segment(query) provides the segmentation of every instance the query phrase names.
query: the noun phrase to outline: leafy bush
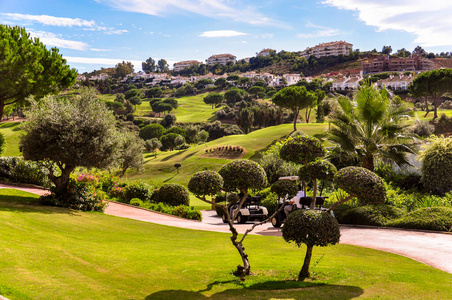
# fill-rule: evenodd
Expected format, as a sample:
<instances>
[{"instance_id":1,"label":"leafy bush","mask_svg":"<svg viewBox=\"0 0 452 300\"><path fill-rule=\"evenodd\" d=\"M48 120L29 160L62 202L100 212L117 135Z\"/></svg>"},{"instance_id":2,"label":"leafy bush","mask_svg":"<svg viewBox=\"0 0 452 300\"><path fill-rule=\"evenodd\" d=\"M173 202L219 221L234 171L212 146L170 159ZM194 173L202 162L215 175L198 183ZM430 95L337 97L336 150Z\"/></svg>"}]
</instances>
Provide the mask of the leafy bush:
<instances>
[{"instance_id":1,"label":"leafy bush","mask_svg":"<svg viewBox=\"0 0 452 300\"><path fill-rule=\"evenodd\" d=\"M422 162L421 171L422 176L421 180L426 188L435 193L442 194L452 190L452 172L449 171L452 170L452 138L439 137L430 139L431 143L425 147L425 150L421 153L420 158Z\"/></svg>"},{"instance_id":2,"label":"leafy bush","mask_svg":"<svg viewBox=\"0 0 452 300\"><path fill-rule=\"evenodd\" d=\"M339 188L345 191L351 195L357 197L361 204L380 204L385 202L387 197L386 195L386 191L383 180L378 175L371 171L360 167L344 167L335 174L334 179Z\"/></svg>"},{"instance_id":3,"label":"leafy bush","mask_svg":"<svg viewBox=\"0 0 452 300\"><path fill-rule=\"evenodd\" d=\"M388 221L402 217L404 214L404 210L395 207L390 205L381 204L379 205L370 205L366 206L356 207L349 208L345 210L335 210L335 215L339 223L344 224L369 225L370 226L385 226Z\"/></svg>"},{"instance_id":4,"label":"leafy bush","mask_svg":"<svg viewBox=\"0 0 452 300\"><path fill-rule=\"evenodd\" d=\"M139 181L137 182L129 183L124 189L124 191L122 197L125 203L129 203L131 199L136 198L143 200L141 201L146 201L150 199L152 195L153 189L153 187L149 184Z\"/></svg>"},{"instance_id":5,"label":"leafy bush","mask_svg":"<svg viewBox=\"0 0 452 300\"><path fill-rule=\"evenodd\" d=\"M185 205L189 205L189 194L187 188L179 184L173 183L165 184L159 189L156 193L155 197L155 201L167 204L171 206Z\"/></svg>"},{"instance_id":6,"label":"leafy bush","mask_svg":"<svg viewBox=\"0 0 452 300\"><path fill-rule=\"evenodd\" d=\"M41 185L39 186L50 187L52 182L47 178L48 170L40 165L38 163L30 161L26 161L22 159L14 157L0 157L0 177L2 177L13 182L30 184Z\"/></svg>"},{"instance_id":7,"label":"leafy bush","mask_svg":"<svg viewBox=\"0 0 452 300\"><path fill-rule=\"evenodd\" d=\"M420 136L421 137L429 137L434 132L435 128L436 127L428 122L430 121L425 120L421 120L417 119L411 128L412 132Z\"/></svg>"},{"instance_id":8,"label":"leafy bush","mask_svg":"<svg viewBox=\"0 0 452 300\"><path fill-rule=\"evenodd\" d=\"M315 179L322 180L331 180L337 171L336 167L331 163L327 161L319 158L309 162L307 165L302 165L299 170L299 179L305 182L309 182Z\"/></svg>"},{"instance_id":9,"label":"leafy bush","mask_svg":"<svg viewBox=\"0 0 452 300\"><path fill-rule=\"evenodd\" d=\"M41 200L44 204L65 207L81 211L98 211L103 212L106 206L105 193L96 189L94 185L89 182L78 181L71 178L69 179L67 191L65 194L61 194L56 195L53 187L51 190L52 193L50 195L42 196Z\"/></svg>"},{"instance_id":10,"label":"leafy bush","mask_svg":"<svg viewBox=\"0 0 452 300\"><path fill-rule=\"evenodd\" d=\"M414 229L430 230L452 232L452 208L440 207L431 207L425 208L418 209L408 214L404 217L399 219L388 222L388 226L401 228Z\"/></svg>"},{"instance_id":11,"label":"leafy bush","mask_svg":"<svg viewBox=\"0 0 452 300\"><path fill-rule=\"evenodd\" d=\"M138 206L139 206L139 207L143 205L143 201L141 199L137 198L132 198L134 199L131 199L129 204L131 205Z\"/></svg>"},{"instance_id":12,"label":"leafy bush","mask_svg":"<svg viewBox=\"0 0 452 300\"><path fill-rule=\"evenodd\" d=\"M197 220L201 221L202 220L202 216L201 212L193 207L189 206L182 205L176 206L171 206L164 203L158 203L144 202L139 206L141 207L152 210L181 217L188 219Z\"/></svg>"},{"instance_id":13,"label":"leafy bush","mask_svg":"<svg viewBox=\"0 0 452 300\"><path fill-rule=\"evenodd\" d=\"M155 138L160 139L163 134L164 134L165 130L165 129L162 125L158 124L150 124L141 128L139 135L143 140L149 140L153 138Z\"/></svg>"},{"instance_id":14,"label":"leafy bush","mask_svg":"<svg viewBox=\"0 0 452 300\"><path fill-rule=\"evenodd\" d=\"M267 208L269 217L270 216L272 215L276 212L277 208L278 201L278 197L276 193L270 193L261 201L261 205Z\"/></svg>"},{"instance_id":15,"label":"leafy bush","mask_svg":"<svg viewBox=\"0 0 452 300\"><path fill-rule=\"evenodd\" d=\"M222 217L225 213L224 209L222 208L224 207L219 206L215 206L215 210L217 215L220 217ZM225 200L224 202L215 202L221 205L226 205L226 204Z\"/></svg>"}]
</instances>

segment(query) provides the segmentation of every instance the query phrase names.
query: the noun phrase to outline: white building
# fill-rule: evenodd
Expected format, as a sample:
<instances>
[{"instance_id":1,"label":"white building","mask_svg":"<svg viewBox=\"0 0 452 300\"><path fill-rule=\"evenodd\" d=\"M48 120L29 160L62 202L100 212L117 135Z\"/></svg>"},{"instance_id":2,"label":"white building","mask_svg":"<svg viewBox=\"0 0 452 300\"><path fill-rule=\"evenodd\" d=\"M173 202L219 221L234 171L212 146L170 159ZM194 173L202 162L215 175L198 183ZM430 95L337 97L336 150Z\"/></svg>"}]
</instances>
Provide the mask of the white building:
<instances>
[{"instance_id":1,"label":"white building","mask_svg":"<svg viewBox=\"0 0 452 300\"><path fill-rule=\"evenodd\" d=\"M200 65L201 63L201 62L194 60L188 60L190 61L186 61L176 62L173 66L173 70L174 72L178 72L184 70L185 68L190 67L194 65Z\"/></svg>"},{"instance_id":2,"label":"white building","mask_svg":"<svg viewBox=\"0 0 452 300\"><path fill-rule=\"evenodd\" d=\"M313 47L309 47L302 51L301 55L306 59L311 56L315 56L317 58L343 55L345 56L350 54L353 50L353 45L344 41L335 41L337 42L322 43Z\"/></svg>"},{"instance_id":3,"label":"white building","mask_svg":"<svg viewBox=\"0 0 452 300\"><path fill-rule=\"evenodd\" d=\"M407 88L411 83L414 79L414 78L411 73L408 75L390 75L390 77L386 79L380 80L377 83L377 87L382 88L382 87L386 87L391 89L395 91L396 90L406 90Z\"/></svg>"},{"instance_id":4,"label":"white building","mask_svg":"<svg viewBox=\"0 0 452 300\"><path fill-rule=\"evenodd\" d=\"M98 75L92 76L88 79L91 81L100 80L105 80L110 76L107 74L100 74Z\"/></svg>"},{"instance_id":5,"label":"white building","mask_svg":"<svg viewBox=\"0 0 452 300\"><path fill-rule=\"evenodd\" d=\"M229 62L232 62L234 65L236 62L236 56L229 54L220 54L218 55L213 55L206 60L207 65L213 65L218 64L225 65Z\"/></svg>"},{"instance_id":6,"label":"white building","mask_svg":"<svg viewBox=\"0 0 452 300\"><path fill-rule=\"evenodd\" d=\"M276 52L276 51L272 49L267 48L262 50L257 54L258 58L259 56L262 57L270 56L272 52L273 53Z\"/></svg>"},{"instance_id":7,"label":"white building","mask_svg":"<svg viewBox=\"0 0 452 300\"><path fill-rule=\"evenodd\" d=\"M361 76L349 76L347 77L339 77L333 80L331 88L331 90L336 91L354 90L358 89L360 81L364 78Z\"/></svg>"}]
</instances>

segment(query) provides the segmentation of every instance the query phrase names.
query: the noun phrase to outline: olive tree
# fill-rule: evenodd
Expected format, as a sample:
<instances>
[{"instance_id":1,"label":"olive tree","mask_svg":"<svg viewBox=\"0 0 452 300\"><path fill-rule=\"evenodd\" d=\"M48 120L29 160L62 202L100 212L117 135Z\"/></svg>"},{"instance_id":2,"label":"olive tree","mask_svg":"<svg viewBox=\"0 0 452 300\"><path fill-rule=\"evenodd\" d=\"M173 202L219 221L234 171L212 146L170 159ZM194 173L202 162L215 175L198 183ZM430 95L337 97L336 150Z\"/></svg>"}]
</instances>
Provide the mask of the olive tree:
<instances>
[{"instance_id":1,"label":"olive tree","mask_svg":"<svg viewBox=\"0 0 452 300\"><path fill-rule=\"evenodd\" d=\"M253 161L241 159L233 161L223 166L218 173L211 171L205 171L196 173L190 180L188 186L189 190L201 200L214 205L222 207L224 211L229 228L232 234L230 240L239 253L243 262L243 266L238 266L234 274L243 278L250 273L250 263L243 244L244 239L250 231L248 229L238 242L238 234L237 230L234 226L234 221L236 220L240 210L248 196L248 190L252 188L261 188L266 186L267 182L265 172L260 165ZM222 189L228 192L239 192L244 194L237 204L236 212L231 215L229 210L231 203L227 206L216 203L212 200L208 200L205 196L212 196L218 193ZM252 230L255 226L253 225Z\"/></svg>"},{"instance_id":2,"label":"olive tree","mask_svg":"<svg viewBox=\"0 0 452 300\"><path fill-rule=\"evenodd\" d=\"M55 94L62 90L71 86L75 83L77 76L77 71L69 67L57 48L47 49L45 45L36 38L31 38L29 33L23 28L15 26L0 25L0 116L1 120L5 106L17 103L24 104L26 98L33 94L37 100L48 94Z\"/></svg>"},{"instance_id":3,"label":"olive tree","mask_svg":"<svg viewBox=\"0 0 452 300\"><path fill-rule=\"evenodd\" d=\"M42 162L49 170L49 178L55 185L55 193L62 195L66 193L70 174L78 167L88 167L105 168L113 166L120 155L122 143L120 135L115 125L115 119L113 115L106 107L104 101L98 99L93 89L83 89L79 95L70 100L65 98L58 98L54 96L47 96L39 103L31 98L31 108L25 112L28 121L21 126L24 132L20 140L20 148L25 159Z\"/></svg>"},{"instance_id":4,"label":"olive tree","mask_svg":"<svg viewBox=\"0 0 452 300\"><path fill-rule=\"evenodd\" d=\"M312 210L297 210L287 216L282 230L282 234L285 241L289 242L293 242L299 247L304 243L307 247L304 262L297 279L301 281L311 276L309 270L312 255L313 246L319 246L324 247L329 245L333 245L339 242L340 236L340 231L338 221L329 213L323 212L319 212Z\"/></svg>"},{"instance_id":5,"label":"olive tree","mask_svg":"<svg viewBox=\"0 0 452 300\"><path fill-rule=\"evenodd\" d=\"M338 187L348 193L349 195L340 200L331 206L327 211L332 211L339 205L355 197L356 197L361 204L380 204L385 202L387 197L386 189L382 178L370 170L360 167L355 167L351 166L343 168L336 173L334 177L334 181Z\"/></svg>"}]
</instances>

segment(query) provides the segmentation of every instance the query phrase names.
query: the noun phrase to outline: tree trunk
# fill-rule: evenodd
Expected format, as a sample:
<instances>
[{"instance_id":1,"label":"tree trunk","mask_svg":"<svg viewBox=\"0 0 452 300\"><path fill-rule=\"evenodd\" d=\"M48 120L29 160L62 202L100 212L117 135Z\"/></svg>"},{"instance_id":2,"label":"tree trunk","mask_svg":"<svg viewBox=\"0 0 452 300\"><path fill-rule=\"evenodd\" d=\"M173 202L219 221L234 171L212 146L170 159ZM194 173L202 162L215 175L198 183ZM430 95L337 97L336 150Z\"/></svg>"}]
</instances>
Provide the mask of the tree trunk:
<instances>
[{"instance_id":1,"label":"tree trunk","mask_svg":"<svg viewBox=\"0 0 452 300\"><path fill-rule=\"evenodd\" d=\"M369 156L365 155L363 161L363 168L365 168L371 171L374 171L374 160L373 156Z\"/></svg>"},{"instance_id":2,"label":"tree trunk","mask_svg":"<svg viewBox=\"0 0 452 300\"><path fill-rule=\"evenodd\" d=\"M424 98L425 104L426 112L424 116L424 118L429 114L430 110L428 104L428 98L426 97Z\"/></svg>"},{"instance_id":3,"label":"tree trunk","mask_svg":"<svg viewBox=\"0 0 452 300\"><path fill-rule=\"evenodd\" d=\"M298 116L299 112L297 111L296 113L294 110L294 132L297 131L296 123L297 123Z\"/></svg>"},{"instance_id":4,"label":"tree trunk","mask_svg":"<svg viewBox=\"0 0 452 300\"><path fill-rule=\"evenodd\" d=\"M310 209L315 209L317 193L317 181L315 178L313 181L313 197L311 202Z\"/></svg>"},{"instance_id":5,"label":"tree trunk","mask_svg":"<svg viewBox=\"0 0 452 300\"><path fill-rule=\"evenodd\" d=\"M243 197L240 201L238 207L237 213L236 213L231 216L230 217L229 210L230 209L226 209L226 212L228 219L229 228L232 234L231 239L230 237L232 243L239 253L243 262L243 266L239 265L233 275L239 276L243 281L245 278L245 276L250 274L250 264L248 259L248 255L245 253L245 249L242 244L241 241L237 241L238 233L233 224L234 220L236 219L240 209L245 201L248 195L246 190Z\"/></svg>"},{"instance_id":6,"label":"tree trunk","mask_svg":"<svg viewBox=\"0 0 452 300\"><path fill-rule=\"evenodd\" d=\"M310 277L310 275L309 268L312 255L313 246L307 246L306 257L305 255L304 263L300 272L298 278L299 281L303 281L306 278Z\"/></svg>"},{"instance_id":7,"label":"tree trunk","mask_svg":"<svg viewBox=\"0 0 452 300\"><path fill-rule=\"evenodd\" d=\"M70 165L66 165L66 167L65 168L61 168L61 175L57 177L55 176L49 176L49 177L53 182L55 185L55 192L60 195L63 195L67 193L67 188L70 176L70 175L75 168L75 166Z\"/></svg>"},{"instance_id":8,"label":"tree trunk","mask_svg":"<svg viewBox=\"0 0 452 300\"><path fill-rule=\"evenodd\" d=\"M433 119L434 121L437 117L438 119L438 115L437 111L438 107L440 104L440 99L439 97L435 97L433 101L434 109L434 115Z\"/></svg>"}]
</instances>

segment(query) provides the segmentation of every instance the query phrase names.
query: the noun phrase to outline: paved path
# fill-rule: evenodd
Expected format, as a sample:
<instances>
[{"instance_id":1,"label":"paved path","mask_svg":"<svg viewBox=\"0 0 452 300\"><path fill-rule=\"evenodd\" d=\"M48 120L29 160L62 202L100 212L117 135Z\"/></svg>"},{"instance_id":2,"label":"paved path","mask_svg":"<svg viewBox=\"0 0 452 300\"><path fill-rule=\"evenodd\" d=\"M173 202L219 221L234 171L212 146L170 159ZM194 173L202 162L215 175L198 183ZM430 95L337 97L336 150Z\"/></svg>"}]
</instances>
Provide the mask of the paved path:
<instances>
[{"instance_id":1,"label":"paved path","mask_svg":"<svg viewBox=\"0 0 452 300\"><path fill-rule=\"evenodd\" d=\"M341 236L340 243L359 246L381 250L405 256L434 267L452 274L452 234L431 232L415 231L396 229L362 227L341 225ZM229 232L227 225L223 223L219 217L217 217L214 211L203 211L203 222L189 220L158 213L119 203L111 202L104 212L110 215L171 226L199 230L203 230L219 232ZM269 223L256 227L252 234L275 236L281 236L281 230L272 227ZM0 184L0 188L14 188L42 195L48 192L40 189L12 186ZM236 224L237 230L242 233L253 224Z\"/></svg>"}]
</instances>

